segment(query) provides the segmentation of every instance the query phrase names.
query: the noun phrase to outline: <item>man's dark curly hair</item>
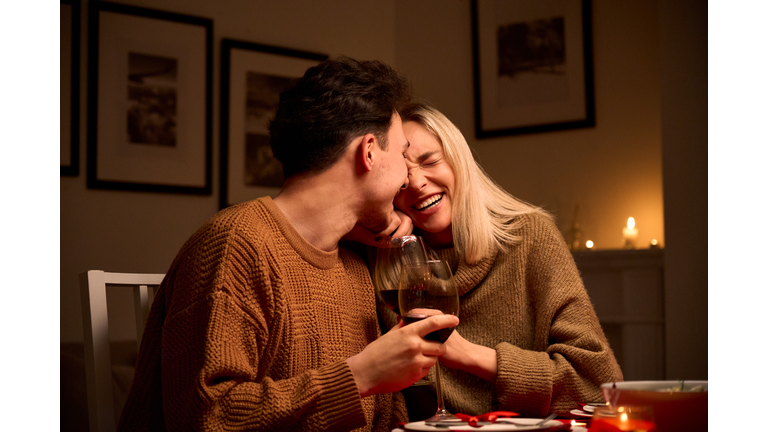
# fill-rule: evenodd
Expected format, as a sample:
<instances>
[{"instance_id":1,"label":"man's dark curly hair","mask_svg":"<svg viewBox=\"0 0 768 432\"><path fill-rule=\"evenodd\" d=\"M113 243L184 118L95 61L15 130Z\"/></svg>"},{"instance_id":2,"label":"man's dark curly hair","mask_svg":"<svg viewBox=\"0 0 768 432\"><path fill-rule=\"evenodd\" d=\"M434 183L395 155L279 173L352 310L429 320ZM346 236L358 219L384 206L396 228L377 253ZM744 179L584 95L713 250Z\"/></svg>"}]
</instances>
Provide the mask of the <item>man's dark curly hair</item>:
<instances>
[{"instance_id":1,"label":"man's dark curly hair","mask_svg":"<svg viewBox=\"0 0 768 432\"><path fill-rule=\"evenodd\" d=\"M352 138L372 132L380 142L383 149L387 149L386 137L390 127L392 116L411 100L411 88L409 82L387 65L377 61L359 61L346 57L327 60L307 70L305 75L281 93L276 116L270 123L271 146L275 157L282 162L286 178L301 173L320 173L338 161Z\"/></svg>"}]
</instances>

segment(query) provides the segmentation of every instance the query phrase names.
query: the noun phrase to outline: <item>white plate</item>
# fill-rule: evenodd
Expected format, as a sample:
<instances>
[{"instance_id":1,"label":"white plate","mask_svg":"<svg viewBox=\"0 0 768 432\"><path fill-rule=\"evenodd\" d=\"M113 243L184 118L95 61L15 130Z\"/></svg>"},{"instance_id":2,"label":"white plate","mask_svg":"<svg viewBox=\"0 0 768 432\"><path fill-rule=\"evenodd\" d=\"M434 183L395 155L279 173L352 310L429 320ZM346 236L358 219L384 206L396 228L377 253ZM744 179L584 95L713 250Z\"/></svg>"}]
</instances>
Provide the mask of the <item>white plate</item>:
<instances>
[{"instance_id":1,"label":"white plate","mask_svg":"<svg viewBox=\"0 0 768 432\"><path fill-rule=\"evenodd\" d=\"M509 419L503 418L497 420L495 424L485 425L478 427L470 427L464 422L458 423L457 426L447 427L438 427L426 425L424 421L409 423L404 427L408 431L437 431L462 430L495 431L533 431L544 430L554 426L560 426L562 422L555 420L551 420L539 427L533 426L543 419L523 418L511 418ZM587 429L579 427L573 427L571 432L586 432ZM510 423L506 423L506 421L513 421L517 423L524 424L519 426Z\"/></svg>"},{"instance_id":2,"label":"white plate","mask_svg":"<svg viewBox=\"0 0 768 432\"><path fill-rule=\"evenodd\" d=\"M592 413L587 412L579 409L573 409L575 410L571 410L570 413L575 416L584 417L592 417Z\"/></svg>"},{"instance_id":3,"label":"white plate","mask_svg":"<svg viewBox=\"0 0 768 432\"><path fill-rule=\"evenodd\" d=\"M602 404L596 405L590 404L586 404L585 406L584 404L583 410L586 411L590 413L594 412L595 409L599 407L607 406L607 404Z\"/></svg>"}]
</instances>

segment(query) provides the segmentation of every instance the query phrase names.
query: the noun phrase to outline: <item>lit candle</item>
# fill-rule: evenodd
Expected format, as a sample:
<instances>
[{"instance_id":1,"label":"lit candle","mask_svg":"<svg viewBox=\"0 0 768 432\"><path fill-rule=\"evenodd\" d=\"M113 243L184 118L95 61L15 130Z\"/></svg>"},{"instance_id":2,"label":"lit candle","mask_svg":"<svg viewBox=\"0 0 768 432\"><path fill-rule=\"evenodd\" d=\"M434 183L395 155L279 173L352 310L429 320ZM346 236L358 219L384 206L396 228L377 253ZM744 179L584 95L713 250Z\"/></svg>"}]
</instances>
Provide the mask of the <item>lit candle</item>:
<instances>
[{"instance_id":1,"label":"lit candle","mask_svg":"<svg viewBox=\"0 0 768 432\"><path fill-rule=\"evenodd\" d=\"M638 231L635 227L635 221L633 217L629 217L627 223L627 227L623 229L624 245L625 249L635 249L635 242L638 235Z\"/></svg>"},{"instance_id":2,"label":"lit candle","mask_svg":"<svg viewBox=\"0 0 768 432\"><path fill-rule=\"evenodd\" d=\"M586 244L586 248L589 250L591 250L593 248L594 244L591 240L587 240Z\"/></svg>"}]
</instances>

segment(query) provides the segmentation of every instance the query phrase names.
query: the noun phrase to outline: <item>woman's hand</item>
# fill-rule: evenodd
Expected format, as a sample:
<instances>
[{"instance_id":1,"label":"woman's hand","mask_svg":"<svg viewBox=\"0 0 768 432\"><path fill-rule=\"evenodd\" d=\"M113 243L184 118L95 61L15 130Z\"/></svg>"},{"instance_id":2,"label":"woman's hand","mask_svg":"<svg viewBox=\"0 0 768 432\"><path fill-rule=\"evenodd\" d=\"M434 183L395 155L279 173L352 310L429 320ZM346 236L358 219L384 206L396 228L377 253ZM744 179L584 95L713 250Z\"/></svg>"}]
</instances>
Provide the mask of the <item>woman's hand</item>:
<instances>
[{"instance_id":1,"label":"woman's hand","mask_svg":"<svg viewBox=\"0 0 768 432\"><path fill-rule=\"evenodd\" d=\"M497 355L494 349L472 343L461 336L455 329L454 331L444 344L446 348L446 354L440 357L440 364L449 368L462 370L477 376L489 382L495 382L498 370L497 367Z\"/></svg>"},{"instance_id":2,"label":"woman's hand","mask_svg":"<svg viewBox=\"0 0 768 432\"><path fill-rule=\"evenodd\" d=\"M340 239L343 241L353 241L367 245L377 247L389 247L392 238L400 237L411 234L413 230L413 225L412 221L408 216L396 209L395 209L390 218L390 224L386 229L378 233L374 233L363 227L356 224L352 230Z\"/></svg>"}]
</instances>

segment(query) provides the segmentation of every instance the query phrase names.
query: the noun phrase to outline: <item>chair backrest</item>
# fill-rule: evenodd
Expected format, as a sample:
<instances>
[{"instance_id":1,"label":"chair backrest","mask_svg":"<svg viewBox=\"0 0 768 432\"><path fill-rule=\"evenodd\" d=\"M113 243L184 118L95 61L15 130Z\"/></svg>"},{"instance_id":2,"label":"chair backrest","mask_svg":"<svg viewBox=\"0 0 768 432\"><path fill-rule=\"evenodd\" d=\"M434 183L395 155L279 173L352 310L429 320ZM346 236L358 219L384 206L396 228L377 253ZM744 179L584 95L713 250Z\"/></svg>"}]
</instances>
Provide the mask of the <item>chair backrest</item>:
<instances>
[{"instance_id":1,"label":"chair backrest","mask_svg":"<svg viewBox=\"0 0 768 432\"><path fill-rule=\"evenodd\" d=\"M92 270L80 274L81 297L84 329L84 358L86 370L86 384L90 432L116 431L116 426L112 382L112 372L108 323L106 286L114 286L134 289L134 305L136 317L137 343L140 347L144 327L155 291L164 278L163 274L114 273Z\"/></svg>"}]
</instances>

